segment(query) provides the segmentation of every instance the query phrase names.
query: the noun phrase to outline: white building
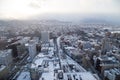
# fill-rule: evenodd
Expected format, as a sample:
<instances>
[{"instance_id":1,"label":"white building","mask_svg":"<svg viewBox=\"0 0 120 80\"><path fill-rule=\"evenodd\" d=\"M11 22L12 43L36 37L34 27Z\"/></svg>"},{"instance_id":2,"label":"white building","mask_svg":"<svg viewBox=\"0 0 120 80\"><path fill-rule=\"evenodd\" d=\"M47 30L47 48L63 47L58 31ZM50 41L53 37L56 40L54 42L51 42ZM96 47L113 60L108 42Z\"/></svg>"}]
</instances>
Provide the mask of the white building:
<instances>
[{"instance_id":1,"label":"white building","mask_svg":"<svg viewBox=\"0 0 120 80\"><path fill-rule=\"evenodd\" d=\"M11 49L7 49L9 50L0 51L0 64L2 64L8 66L12 63L12 50Z\"/></svg>"},{"instance_id":2,"label":"white building","mask_svg":"<svg viewBox=\"0 0 120 80\"><path fill-rule=\"evenodd\" d=\"M42 31L41 34L41 39L42 43L48 43L49 41L49 31Z\"/></svg>"},{"instance_id":3,"label":"white building","mask_svg":"<svg viewBox=\"0 0 120 80\"><path fill-rule=\"evenodd\" d=\"M37 53L36 48L36 44L34 43L29 43L28 46L29 55L31 60L33 60L33 59L36 55Z\"/></svg>"}]
</instances>

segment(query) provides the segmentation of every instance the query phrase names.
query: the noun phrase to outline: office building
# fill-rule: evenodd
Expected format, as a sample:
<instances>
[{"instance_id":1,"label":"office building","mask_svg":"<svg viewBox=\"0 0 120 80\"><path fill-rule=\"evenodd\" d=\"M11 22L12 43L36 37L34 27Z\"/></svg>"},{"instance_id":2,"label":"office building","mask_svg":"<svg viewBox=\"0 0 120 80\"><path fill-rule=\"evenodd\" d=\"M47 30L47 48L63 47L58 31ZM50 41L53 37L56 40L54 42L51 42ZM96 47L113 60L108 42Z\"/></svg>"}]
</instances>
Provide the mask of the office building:
<instances>
[{"instance_id":1,"label":"office building","mask_svg":"<svg viewBox=\"0 0 120 80\"><path fill-rule=\"evenodd\" d=\"M49 41L49 32L47 31L42 31L41 34L41 39L42 43L48 43Z\"/></svg>"},{"instance_id":2,"label":"office building","mask_svg":"<svg viewBox=\"0 0 120 80\"><path fill-rule=\"evenodd\" d=\"M115 57L111 56L113 57L109 56L100 56L102 57L97 57L96 64L95 63L96 67L95 68L103 74L104 70L118 67L120 66L120 63Z\"/></svg>"},{"instance_id":3,"label":"office building","mask_svg":"<svg viewBox=\"0 0 120 80\"><path fill-rule=\"evenodd\" d=\"M31 60L33 60L37 53L36 48L36 44L34 43L29 43L28 45L28 49L29 55Z\"/></svg>"},{"instance_id":4,"label":"office building","mask_svg":"<svg viewBox=\"0 0 120 80\"><path fill-rule=\"evenodd\" d=\"M106 37L102 40L102 49L101 47L102 51L102 54L107 54L105 53L110 51L112 47L110 43L110 39Z\"/></svg>"}]
</instances>

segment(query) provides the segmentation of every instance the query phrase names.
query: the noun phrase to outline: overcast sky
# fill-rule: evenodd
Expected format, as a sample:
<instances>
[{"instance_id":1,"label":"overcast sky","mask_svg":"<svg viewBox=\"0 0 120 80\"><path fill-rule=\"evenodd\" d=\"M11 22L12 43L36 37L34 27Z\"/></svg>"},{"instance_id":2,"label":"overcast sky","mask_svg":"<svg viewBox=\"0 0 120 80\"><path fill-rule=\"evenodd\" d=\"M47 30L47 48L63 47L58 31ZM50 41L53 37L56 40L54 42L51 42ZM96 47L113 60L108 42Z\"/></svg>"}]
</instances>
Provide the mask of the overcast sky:
<instances>
[{"instance_id":1,"label":"overcast sky","mask_svg":"<svg viewBox=\"0 0 120 80\"><path fill-rule=\"evenodd\" d=\"M37 15L50 14L48 13L53 14L59 14L57 13L62 14L99 14L112 15L116 15L120 17L120 0L0 0L0 19L28 19Z\"/></svg>"}]
</instances>

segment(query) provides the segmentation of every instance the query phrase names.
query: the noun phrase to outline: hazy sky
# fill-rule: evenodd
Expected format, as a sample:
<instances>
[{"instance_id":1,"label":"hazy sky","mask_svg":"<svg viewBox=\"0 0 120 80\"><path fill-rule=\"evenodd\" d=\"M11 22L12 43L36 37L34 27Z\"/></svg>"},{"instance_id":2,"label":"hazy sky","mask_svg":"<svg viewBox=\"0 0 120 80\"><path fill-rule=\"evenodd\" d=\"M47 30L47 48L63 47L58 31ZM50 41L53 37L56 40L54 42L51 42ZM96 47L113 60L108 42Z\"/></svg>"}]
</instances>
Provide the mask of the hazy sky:
<instances>
[{"instance_id":1,"label":"hazy sky","mask_svg":"<svg viewBox=\"0 0 120 80\"><path fill-rule=\"evenodd\" d=\"M119 13L120 15L120 0L0 0L0 19L28 19L32 17L38 15L47 14L51 13L50 14L54 13L52 14L59 14L57 13L62 14L103 14L112 15L116 15L120 16Z\"/></svg>"}]
</instances>

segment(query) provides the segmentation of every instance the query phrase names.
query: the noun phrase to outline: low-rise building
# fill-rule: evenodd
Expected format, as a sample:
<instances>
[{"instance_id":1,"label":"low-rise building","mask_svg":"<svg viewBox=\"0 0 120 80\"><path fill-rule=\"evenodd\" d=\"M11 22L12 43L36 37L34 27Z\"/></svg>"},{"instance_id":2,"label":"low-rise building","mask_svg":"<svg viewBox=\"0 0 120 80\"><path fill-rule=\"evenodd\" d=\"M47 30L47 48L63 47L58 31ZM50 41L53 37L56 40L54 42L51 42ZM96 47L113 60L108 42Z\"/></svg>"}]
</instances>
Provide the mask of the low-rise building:
<instances>
[{"instance_id":1,"label":"low-rise building","mask_svg":"<svg viewBox=\"0 0 120 80\"><path fill-rule=\"evenodd\" d=\"M118 67L120 66L120 62L113 56L100 56L102 57L97 57L97 60L95 65L97 66L95 68L103 74L104 70Z\"/></svg>"},{"instance_id":2,"label":"low-rise building","mask_svg":"<svg viewBox=\"0 0 120 80\"><path fill-rule=\"evenodd\" d=\"M120 80L120 69L118 68L112 68L114 69L105 70L104 73L104 80Z\"/></svg>"}]
</instances>

